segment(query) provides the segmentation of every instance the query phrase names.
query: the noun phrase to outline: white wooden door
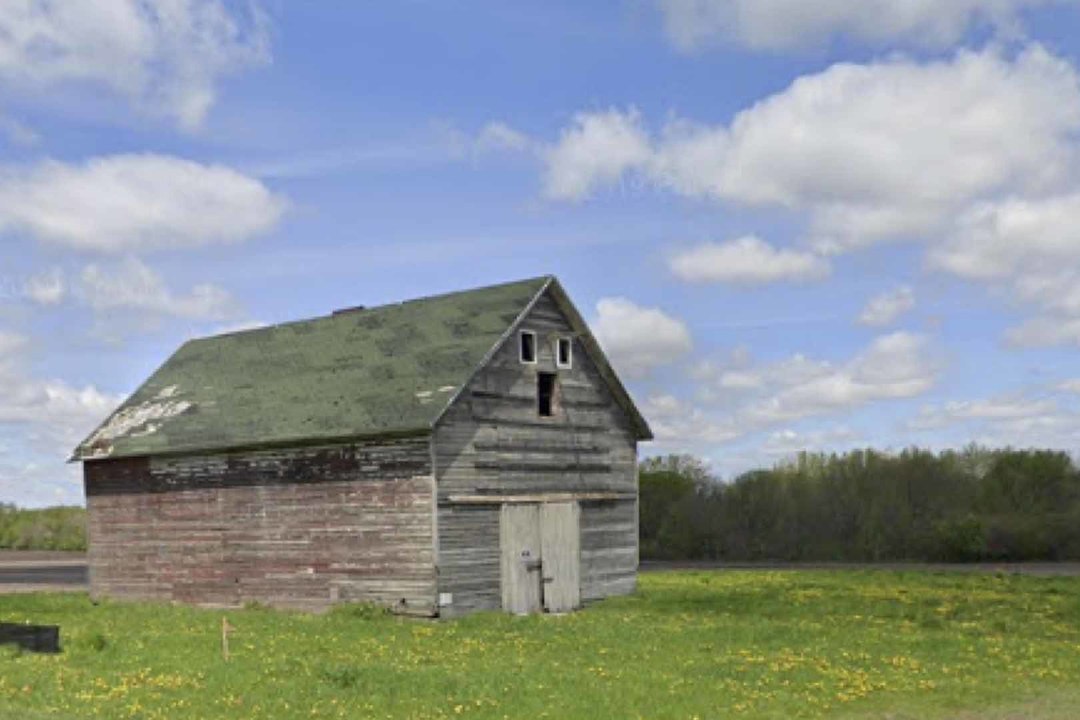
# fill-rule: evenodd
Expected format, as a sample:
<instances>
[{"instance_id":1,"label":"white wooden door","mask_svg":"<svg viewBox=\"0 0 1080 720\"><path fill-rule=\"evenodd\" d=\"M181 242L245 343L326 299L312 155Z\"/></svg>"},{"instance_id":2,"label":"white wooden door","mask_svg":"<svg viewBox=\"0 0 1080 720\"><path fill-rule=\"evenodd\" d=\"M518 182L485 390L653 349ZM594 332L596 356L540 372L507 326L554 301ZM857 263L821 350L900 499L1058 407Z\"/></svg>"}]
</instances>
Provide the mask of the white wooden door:
<instances>
[{"instance_id":1,"label":"white wooden door","mask_svg":"<svg viewBox=\"0 0 1080 720\"><path fill-rule=\"evenodd\" d=\"M580 506L575 502L547 503L540 506L541 553L543 577L543 605L548 612L568 612L580 606Z\"/></svg>"},{"instance_id":2,"label":"white wooden door","mask_svg":"<svg viewBox=\"0 0 1080 720\"><path fill-rule=\"evenodd\" d=\"M515 614L526 614L539 611L542 607L541 566L540 506L536 504L508 504L502 506L500 524L501 568L503 609Z\"/></svg>"}]
</instances>

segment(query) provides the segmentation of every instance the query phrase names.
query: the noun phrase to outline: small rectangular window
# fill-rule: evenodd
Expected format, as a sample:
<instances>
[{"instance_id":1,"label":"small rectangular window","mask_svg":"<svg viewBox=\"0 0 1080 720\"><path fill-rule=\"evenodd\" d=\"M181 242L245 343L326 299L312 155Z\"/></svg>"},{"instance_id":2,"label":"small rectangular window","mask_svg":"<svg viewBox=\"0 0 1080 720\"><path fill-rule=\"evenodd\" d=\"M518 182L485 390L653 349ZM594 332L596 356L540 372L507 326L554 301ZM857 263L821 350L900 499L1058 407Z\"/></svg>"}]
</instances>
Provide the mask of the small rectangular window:
<instances>
[{"instance_id":1,"label":"small rectangular window","mask_svg":"<svg viewBox=\"0 0 1080 720\"><path fill-rule=\"evenodd\" d=\"M556 377L555 373L541 372L537 374L538 412L541 417L550 417L554 415L555 405Z\"/></svg>"},{"instance_id":2,"label":"small rectangular window","mask_svg":"<svg viewBox=\"0 0 1080 720\"><path fill-rule=\"evenodd\" d=\"M557 367L562 368L571 368L572 364L572 344L570 338L561 337L557 339L556 355Z\"/></svg>"},{"instance_id":3,"label":"small rectangular window","mask_svg":"<svg viewBox=\"0 0 1080 720\"><path fill-rule=\"evenodd\" d=\"M530 331L521 331L520 336L520 360L524 363L534 363L537 361L536 356L536 336L534 332Z\"/></svg>"}]
</instances>

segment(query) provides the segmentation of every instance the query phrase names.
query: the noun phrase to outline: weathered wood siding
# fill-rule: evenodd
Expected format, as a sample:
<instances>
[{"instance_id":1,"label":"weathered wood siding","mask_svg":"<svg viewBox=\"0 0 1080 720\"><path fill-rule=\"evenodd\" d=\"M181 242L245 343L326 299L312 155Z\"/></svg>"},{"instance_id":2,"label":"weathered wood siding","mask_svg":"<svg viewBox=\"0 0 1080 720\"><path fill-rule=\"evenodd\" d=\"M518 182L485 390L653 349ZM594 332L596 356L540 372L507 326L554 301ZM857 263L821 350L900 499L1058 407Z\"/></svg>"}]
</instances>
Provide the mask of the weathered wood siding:
<instances>
[{"instance_id":1,"label":"weathered wood siding","mask_svg":"<svg viewBox=\"0 0 1080 720\"><path fill-rule=\"evenodd\" d=\"M537 332L537 364L520 363L517 331L508 339L440 421L433 437L438 495L439 591L453 594L452 605L441 610L445 616L476 609L500 608L499 505L465 505L452 502L455 496L540 494L562 492L608 492L637 497L636 438L623 409L617 404L556 303L545 293L524 320L520 328ZM636 499L582 504L582 600L594 600L611 594L632 592L635 585L638 547ZM557 372L560 386L559 409L554 417L538 416L536 372ZM555 343L559 337L573 336L572 369L556 368Z\"/></svg>"},{"instance_id":2,"label":"weathered wood siding","mask_svg":"<svg viewBox=\"0 0 1080 720\"><path fill-rule=\"evenodd\" d=\"M279 606L320 609L336 601L372 601L409 613L433 614L435 605L433 494L429 441L427 437L375 444L349 444L191 456L92 461L85 464L91 591L96 596L228 605L257 601Z\"/></svg>"}]
</instances>

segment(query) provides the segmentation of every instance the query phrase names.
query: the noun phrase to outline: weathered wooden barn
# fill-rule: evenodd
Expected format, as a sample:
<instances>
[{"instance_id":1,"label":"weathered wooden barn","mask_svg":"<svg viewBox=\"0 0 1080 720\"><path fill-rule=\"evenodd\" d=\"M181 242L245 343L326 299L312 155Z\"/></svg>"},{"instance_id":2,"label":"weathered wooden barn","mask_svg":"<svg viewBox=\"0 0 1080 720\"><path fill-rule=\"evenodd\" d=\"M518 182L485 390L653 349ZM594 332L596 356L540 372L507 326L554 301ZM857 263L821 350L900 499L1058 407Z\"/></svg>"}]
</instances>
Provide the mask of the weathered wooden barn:
<instances>
[{"instance_id":1,"label":"weathered wooden barn","mask_svg":"<svg viewBox=\"0 0 1080 720\"><path fill-rule=\"evenodd\" d=\"M231 606L249 601L313 610L344 601L372 601L411 614L450 616L481 609L566 611L600 598L634 591L638 558L636 444L651 432L557 279L546 277L494 286L190 341L183 346L75 450L74 459L84 461L92 595Z\"/></svg>"}]
</instances>

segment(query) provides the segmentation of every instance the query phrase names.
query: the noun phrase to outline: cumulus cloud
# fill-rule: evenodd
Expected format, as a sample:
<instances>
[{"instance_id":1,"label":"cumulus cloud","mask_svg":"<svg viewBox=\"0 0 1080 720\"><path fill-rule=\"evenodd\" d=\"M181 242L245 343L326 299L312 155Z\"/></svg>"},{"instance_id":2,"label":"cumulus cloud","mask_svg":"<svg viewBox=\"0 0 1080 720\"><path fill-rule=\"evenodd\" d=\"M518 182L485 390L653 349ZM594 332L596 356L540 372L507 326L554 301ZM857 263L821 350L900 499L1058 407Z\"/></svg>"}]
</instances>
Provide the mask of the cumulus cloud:
<instances>
[{"instance_id":1,"label":"cumulus cloud","mask_svg":"<svg viewBox=\"0 0 1080 720\"><path fill-rule=\"evenodd\" d=\"M812 3L801 0L658 0L667 34L677 47L690 51L717 40L733 42L752 48L776 50L808 47L841 36L877 46L901 42L922 47L946 47L958 41L973 27L994 27L1010 33L1016 30L1021 13L1025 8L1052 4L1054 0L893 0L818 0Z\"/></svg>"},{"instance_id":2,"label":"cumulus cloud","mask_svg":"<svg viewBox=\"0 0 1080 720\"><path fill-rule=\"evenodd\" d=\"M649 396L642 406L657 441L680 447L689 447L700 444L723 444L738 438L744 433L728 418L717 418L703 409L669 394Z\"/></svg>"},{"instance_id":3,"label":"cumulus cloud","mask_svg":"<svg viewBox=\"0 0 1080 720\"><path fill-rule=\"evenodd\" d=\"M8 168L0 173L0 230L26 233L42 240L83 250L114 252L239 242L274 228L284 211L285 201L255 179L220 165L207 165L169 156L147 154L110 156L92 159L79 166L49 160L27 168Z\"/></svg>"},{"instance_id":4,"label":"cumulus cloud","mask_svg":"<svg viewBox=\"0 0 1080 720\"><path fill-rule=\"evenodd\" d=\"M1053 187L1068 177L1075 152L1071 137L1080 126L1080 86L1072 66L1034 47L1010 62L992 51L960 53L951 60L925 64L899 59L864 65L837 64L818 74L797 79L789 88L738 114L729 127L694 127L670 131L655 160L654 174L678 191L755 205L768 205L806 211L820 246L836 250L882 240L918 236L937 231L967 202L1009 188L1039 189Z\"/></svg>"},{"instance_id":5,"label":"cumulus cloud","mask_svg":"<svg viewBox=\"0 0 1080 720\"><path fill-rule=\"evenodd\" d=\"M930 355L926 338L906 332L894 332L876 339L867 348L844 364L814 363L800 357L793 363L799 370L790 379L783 376L784 365L764 368L763 372L773 380L773 386L780 386L769 396L756 400L745 408L746 419L761 424L790 421L831 412L854 409L879 400L916 397L932 389L939 369Z\"/></svg>"},{"instance_id":6,"label":"cumulus cloud","mask_svg":"<svg viewBox=\"0 0 1080 720\"><path fill-rule=\"evenodd\" d=\"M1018 345L1080 344L1080 230L1080 191L1039 198L1014 197L977 204L962 215L945 241L929 253L930 265L964 278L986 282L1006 289L1012 299L1036 307L1036 316L1007 331L1007 340Z\"/></svg>"},{"instance_id":7,"label":"cumulus cloud","mask_svg":"<svg viewBox=\"0 0 1080 720\"><path fill-rule=\"evenodd\" d=\"M1080 83L1073 67L1036 46L1010 59L993 50L960 53L948 60L923 64L899 57L865 65L837 64L817 74L798 78L789 88L742 110L727 127L672 120L654 140L649 137L635 111L580 114L548 155L548 186L551 197L576 200L632 171L674 192L750 205L773 206L807 213L820 247L835 250L942 230L956 212L971 202L1012 187L1033 191L1056 187L1069 177L1077 155L1072 139L1080 127Z\"/></svg>"},{"instance_id":8,"label":"cumulus cloud","mask_svg":"<svg viewBox=\"0 0 1080 720\"><path fill-rule=\"evenodd\" d=\"M918 397L935 387L940 367L934 351L924 336L900 332L880 336L856 354L842 361L829 361L798 354L779 360L757 363L742 348L718 363L699 363L690 374L697 384L684 398L670 392L648 396L641 406L664 451L689 451L718 458L716 446L724 446L722 464L733 471L759 465L800 450L846 449L869 440L842 423L823 424L823 418L838 418L872 404Z\"/></svg>"},{"instance_id":9,"label":"cumulus cloud","mask_svg":"<svg viewBox=\"0 0 1080 720\"><path fill-rule=\"evenodd\" d=\"M83 300L96 312L125 311L198 320L224 320L234 315L238 305L229 293L211 284L199 284L186 294L177 295L170 290L161 276L136 258L129 257L120 262L109 265L90 264L81 273L80 292Z\"/></svg>"},{"instance_id":10,"label":"cumulus cloud","mask_svg":"<svg viewBox=\"0 0 1080 720\"><path fill-rule=\"evenodd\" d=\"M1035 198L1014 197L978 203L963 213L945 243L931 251L930 259L934 265L962 277L974 279L1005 278L1015 273L1017 269L1044 272L1060 268L1062 264L1080 260L1080 191ZM1080 309L1080 295L1075 304Z\"/></svg>"},{"instance_id":11,"label":"cumulus cloud","mask_svg":"<svg viewBox=\"0 0 1080 720\"><path fill-rule=\"evenodd\" d=\"M691 375L699 384L697 397L744 432L750 432L811 417L842 414L877 402L917 397L931 390L936 383L941 367L937 354L926 336L905 332L895 332L879 336L850 358L839 362L813 358L802 353L769 362L756 362L744 352L737 352L730 360L719 363L699 363Z\"/></svg>"},{"instance_id":12,"label":"cumulus cloud","mask_svg":"<svg viewBox=\"0 0 1080 720\"><path fill-rule=\"evenodd\" d=\"M991 446L1038 447L1056 447L1072 450L1075 446L1075 439L1080 430L1080 411L1063 397L1040 391L1034 392L1028 391L982 399L955 401L925 406L906 424L910 430L931 432L938 434L952 428L960 429L968 439Z\"/></svg>"},{"instance_id":13,"label":"cumulus cloud","mask_svg":"<svg viewBox=\"0 0 1080 720\"><path fill-rule=\"evenodd\" d=\"M216 85L221 78L269 61L269 34L265 15L254 2L244 4L228 3L223 0L165 0L150 3L139 0L95 0L91 2L41 2L32 0L0 3L0 81L40 89L82 82L102 87L131 100L143 110L168 116L187 129L199 126L215 99Z\"/></svg>"},{"instance_id":14,"label":"cumulus cloud","mask_svg":"<svg viewBox=\"0 0 1080 720\"><path fill-rule=\"evenodd\" d=\"M801 281L822 279L829 274L829 265L827 261L811 253L787 249L779 249L754 236L747 236L723 243L705 242L676 254L669 261L670 270L680 279L691 282L710 282L754 285L780 281Z\"/></svg>"},{"instance_id":15,"label":"cumulus cloud","mask_svg":"<svg viewBox=\"0 0 1080 720\"><path fill-rule=\"evenodd\" d=\"M579 115L546 157L548 177L568 178L551 197L577 200L630 176L684 196L711 198L724 203L781 209L805 223L802 238L819 256L845 252L883 242L916 241L926 243L930 268L991 285L1004 296L1035 309L1034 316L1007 334L1015 344L1080 343L1080 172L1080 76L1071 64L1032 44L1012 54L993 46L925 63L898 55L866 64L841 63L797 79L787 88L736 114L730 123L719 125L671 119L659 132L650 133L634 110ZM691 266L689 260L680 266L685 274L704 279L712 263ZM692 259L723 256L715 247ZM813 267L811 254L803 253L804 267ZM752 240L746 248L761 250Z\"/></svg>"},{"instance_id":16,"label":"cumulus cloud","mask_svg":"<svg viewBox=\"0 0 1080 720\"><path fill-rule=\"evenodd\" d=\"M689 331L682 321L656 308L641 307L624 297L602 298L596 305L596 318L591 326L605 351L619 371L630 377L641 378L658 367L672 363L687 354L692 348L692 339Z\"/></svg>"},{"instance_id":17,"label":"cumulus cloud","mask_svg":"<svg viewBox=\"0 0 1080 720\"><path fill-rule=\"evenodd\" d=\"M27 370L27 355L31 347L29 338L18 334L0 331L0 424L19 427L33 444L53 453L62 453L71 448L103 418L105 414L119 403L120 398L103 392L92 386L76 387L60 380L43 380L32 376Z\"/></svg>"},{"instance_id":18,"label":"cumulus cloud","mask_svg":"<svg viewBox=\"0 0 1080 720\"><path fill-rule=\"evenodd\" d=\"M881 327L891 324L899 317L912 309L915 305L915 296L912 288L905 285L871 298L861 312L858 318L859 324L875 327Z\"/></svg>"},{"instance_id":19,"label":"cumulus cloud","mask_svg":"<svg viewBox=\"0 0 1080 720\"><path fill-rule=\"evenodd\" d=\"M546 175L544 181L545 194L550 198L565 200L580 200L590 195L596 188L616 182L629 170L647 162L651 153L648 137L641 126L639 114L633 109L625 112L615 109L605 111L577 114L571 125L563 131L559 140L546 154Z\"/></svg>"}]
</instances>

